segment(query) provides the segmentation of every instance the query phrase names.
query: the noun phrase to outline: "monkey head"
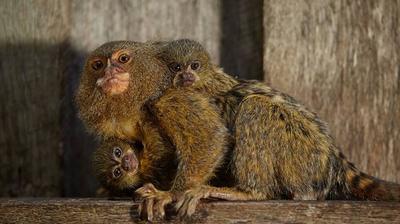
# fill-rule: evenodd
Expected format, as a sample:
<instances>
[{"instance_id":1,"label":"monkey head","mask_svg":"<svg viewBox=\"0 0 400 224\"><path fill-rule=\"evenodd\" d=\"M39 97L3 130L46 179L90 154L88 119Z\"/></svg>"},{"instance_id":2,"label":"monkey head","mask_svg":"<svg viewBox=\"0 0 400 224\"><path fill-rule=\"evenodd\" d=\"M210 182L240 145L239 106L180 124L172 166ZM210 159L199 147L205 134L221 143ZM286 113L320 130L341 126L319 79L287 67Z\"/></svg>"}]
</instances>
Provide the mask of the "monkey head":
<instances>
[{"instance_id":1,"label":"monkey head","mask_svg":"<svg viewBox=\"0 0 400 224\"><path fill-rule=\"evenodd\" d=\"M111 190L119 191L134 188L141 184L140 171L140 158L143 147L140 142L131 143L115 138L109 138L111 139L104 140L98 149L93 153L93 169L96 176L103 186Z\"/></svg>"},{"instance_id":2,"label":"monkey head","mask_svg":"<svg viewBox=\"0 0 400 224\"><path fill-rule=\"evenodd\" d=\"M167 64L170 71L174 74L173 85L187 87L187 86L200 87L207 81L211 80L211 76L213 67L210 61L210 57L208 53L198 42L192 40L184 39L172 41L167 44L161 49L160 58Z\"/></svg>"},{"instance_id":3,"label":"monkey head","mask_svg":"<svg viewBox=\"0 0 400 224\"><path fill-rule=\"evenodd\" d=\"M76 96L76 100L78 107L80 116L85 123L92 131L101 132L95 128L100 125L102 121L106 120L132 117L132 114L138 114L138 110L150 99L156 98L161 94L163 90L172 85L172 79L171 75L165 75L170 73L166 64L157 57L161 43L141 43L129 41L107 42L95 50L89 55L85 64Z\"/></svg>"},{"instance_id":4,"label":"monkey head","mask_svg":"<svg viewBox=\"0 0 400 224\"><path fill-rule=\"evenodd\" d=\"M114 95L121 94L127 90L129 85L130 74L129 71L131 66L129 63L131 60L130 52L126 49L122 49L114 52L108 58L96 56L92 57L88 63L90 64L93 73L97 73L101 72L102 74L97 76L96 85L103 90L103 92L108 95Z\"/></svg>"}]
</instances>

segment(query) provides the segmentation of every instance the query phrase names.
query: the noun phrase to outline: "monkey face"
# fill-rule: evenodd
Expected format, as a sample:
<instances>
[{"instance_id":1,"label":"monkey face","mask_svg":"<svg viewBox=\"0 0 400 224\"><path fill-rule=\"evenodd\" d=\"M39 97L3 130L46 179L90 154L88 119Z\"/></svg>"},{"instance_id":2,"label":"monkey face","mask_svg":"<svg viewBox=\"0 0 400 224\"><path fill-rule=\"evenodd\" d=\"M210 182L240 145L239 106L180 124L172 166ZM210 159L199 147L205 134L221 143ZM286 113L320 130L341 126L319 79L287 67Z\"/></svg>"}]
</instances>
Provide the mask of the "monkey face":
<instances>
[{"instance_id":1,"label":"monkey face","mask_svg":"<svg viewBox=\"0 0 400 224\"><path fill-rule=\"evenodd\" d=\"M128 143L118 139L109 139L104 141L101 145L95 152L93 158L94 171L96 175L102 184L109 188L117 190L123 190L129 188L133 188L140 183L139 172L139 161L138 156L141 150L138 146L128 144Z\"/></svg>"},{"instance_id":2,"label":"monkey face","mask_svg":"<svg viewBox=\"0 0 400 224\"><path fill-rule=\"evenodd\" d=\"M209 70L210 66L210 60L209 56L207 52L198 42L191 40L185 39L173 41L163 47L160 55L162 60L168 65L169 69L174 75L173 84L175 87L180 86L184 87L191 86L196 86L197 82L205 78L205 73Z\"/></svg>"},{"instance_id":3,"label":"monkey face","mask_svg":"<svg viewBox=\"0 0 400 224\"><path fill-rule=\"evenodd\" d=\"M154 45L129 41L119 41L115 42L108 42L91 52L87 60L81 76L78 90L75 98L79 111L80 118L84 121L89 130L98 134L109 137L114 135L113 129L108 129L110 121L133 120L139 114L141 109L149 99L153 99L161 95L164 89L172 86L172 78L167 66L157 56L159 49L159 44ZM136 121L131 122L134 125Z\"/></svg>"},{"instance_id":4,"label":"monkey face","mask_svg":"<svg viewBox=\"0 0 400 224\"><path fill-rule=\"evenodd\" d=\"M91 72L95 74L97 78L96 85L101 88L104 93L110 95L115 95L123 93L127 90L129 85L130 73L128 72L132 66L131 53L128 49L122 49L114 52L108 57L95 56L89 59L88 62Z\"/></svg>"},{"instance_id":5,"label":"monkey face","mask_svg":"<svg viewBox=\"0 0 400 224\"><path fill-rule=\"evenodd\" d=\"M200 80L199 76L197 72L200 70L201 66L201 62L196 60L188 63L182 64L178 62L173 62L169 64L169 68L175 75L173 81L174 86L180 86L185 87L192 86L195 82Z\"/></svg>"}]
</instances>

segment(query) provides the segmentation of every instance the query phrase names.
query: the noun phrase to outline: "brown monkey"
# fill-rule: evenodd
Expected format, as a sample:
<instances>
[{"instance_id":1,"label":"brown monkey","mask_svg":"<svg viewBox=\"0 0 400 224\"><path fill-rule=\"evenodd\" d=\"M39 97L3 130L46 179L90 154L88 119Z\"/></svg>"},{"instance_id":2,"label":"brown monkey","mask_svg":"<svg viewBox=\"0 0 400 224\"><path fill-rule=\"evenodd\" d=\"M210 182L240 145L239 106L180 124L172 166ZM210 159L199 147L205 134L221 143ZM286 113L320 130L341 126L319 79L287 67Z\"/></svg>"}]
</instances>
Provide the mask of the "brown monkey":
<instances>
[{"instance_id":1,"label":"brown monkey","mask_svg":"<svg viewBox=\"0 0 400 224\"><path fill-rule=\"evenodd\" d=\"M187 191L184 198L178 202L177 206L180 210L180 216L192 215L200 198L215 197L230 200L260 200L285 198L322 200L327 199L386 200L400 200L400 188L398 184L388 182L377 179L361 172L349 162L345 158L333 141L324 122L321 121L315 113L311 112L291 97L256 81L243 81L232 88L232 84L238 81L218 71L216 67L210 66L208 54L197 42L189 40L179 40L172 42L164 48L162 57L175 73L174 85L195 89L214 97L232 133L235 144L230 162L232 173L236 182L234 188L218 188L206 185ZM144 197L151 197L158 192L152 185L147 185L137 191ZM147 206L147 210L152 210L151 206Z\"/></svg>"},{"instance_id":2,"label":"brown monkey","mask_svg":"<svg viewBox=\"0 0 400 224\"><path fill-rule=\"evenodd\" d=\"M176 176L170 189L162 194L157 194L154 199L156 207L171 202L182 192L189 189L196 189L207 182L214 176L214 172L221 163L226 150L227 131L215 105L210 103L209 99L196 91L183 88L171 88L173 75L162 61L156 57L159 46L126 41L107 43L101 46L90 55L85 66L76 98L81 118L89 129L103 138L113 137L130 141L154 141L147 137L150 133L146 130L141 128L142 123L147 121L149 114L153 121L173 144L178 162ZM128 186L129 179L120 186Z\"/></svg>"}]
</instances>

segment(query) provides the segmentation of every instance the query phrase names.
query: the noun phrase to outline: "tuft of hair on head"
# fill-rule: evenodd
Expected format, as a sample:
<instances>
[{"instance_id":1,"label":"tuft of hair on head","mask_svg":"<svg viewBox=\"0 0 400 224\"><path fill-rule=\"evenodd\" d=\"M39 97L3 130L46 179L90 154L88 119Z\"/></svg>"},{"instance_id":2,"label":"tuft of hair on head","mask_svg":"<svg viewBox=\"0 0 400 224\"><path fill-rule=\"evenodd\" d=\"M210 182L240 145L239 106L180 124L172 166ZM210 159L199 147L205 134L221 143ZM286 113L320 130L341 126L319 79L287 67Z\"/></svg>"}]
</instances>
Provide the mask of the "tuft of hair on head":
<instances>
[{"instance_id":1,"label":"tuft of hair on head","mask_svg":"<svg viewBox=\"0 0 400 224\"><path fill-rule=\"evenodd\" d=\"M194 40L188 39L180 39L171 41L166 44L165 43L161 46L159 56L163 61L168 62L186 62L189 60L194 58L200 60L204 61L208 63L210 62L210 56L206 49L198 42Z\"/></svg>"}]
</instances>

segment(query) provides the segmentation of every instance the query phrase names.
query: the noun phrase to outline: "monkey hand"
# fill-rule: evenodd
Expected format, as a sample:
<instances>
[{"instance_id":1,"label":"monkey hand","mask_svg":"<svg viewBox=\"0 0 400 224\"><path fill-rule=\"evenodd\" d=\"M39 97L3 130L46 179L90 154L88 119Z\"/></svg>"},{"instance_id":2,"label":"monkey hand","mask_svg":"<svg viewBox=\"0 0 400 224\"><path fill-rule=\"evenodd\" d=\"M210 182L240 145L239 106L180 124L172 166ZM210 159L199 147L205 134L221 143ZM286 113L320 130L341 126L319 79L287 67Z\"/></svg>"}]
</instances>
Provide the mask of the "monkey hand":
<instances>
[{"instance_id":1,"label":"monkey hand","mask_svg":"<svg viewBox=\"0 0 400 224\"><path fill-rule=\"evenodd\" d=\"M155 188L153 184L147 183L142 187L136 190L136 192L139 196L143 198L143 200L139 206L139 213L141 218L152 222L154 218L164 219L165 215L165 206L173 202L174 198L173 194L168 191L162 191Z\"/></svg>"},{"instance_id":2,"label":"monkey hand","mask_svg":"<svg viewBox=\"0 0 400 224\"><path fill-rule=\"evenodd\" d=\"M202 186L198 186L198 187L191 188L184 193L182 197L177 201L176 205L176 209L178 212L178 217L181 219L185 219L183 218L189 217L194 213L197 206L201 198L209 198L211 193L211 191L209 187L205 185Z\"/></svg>"}]
</instances>

